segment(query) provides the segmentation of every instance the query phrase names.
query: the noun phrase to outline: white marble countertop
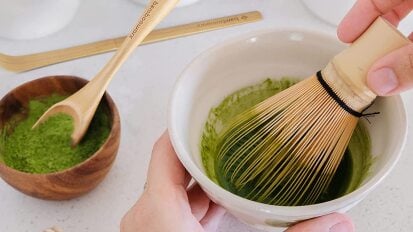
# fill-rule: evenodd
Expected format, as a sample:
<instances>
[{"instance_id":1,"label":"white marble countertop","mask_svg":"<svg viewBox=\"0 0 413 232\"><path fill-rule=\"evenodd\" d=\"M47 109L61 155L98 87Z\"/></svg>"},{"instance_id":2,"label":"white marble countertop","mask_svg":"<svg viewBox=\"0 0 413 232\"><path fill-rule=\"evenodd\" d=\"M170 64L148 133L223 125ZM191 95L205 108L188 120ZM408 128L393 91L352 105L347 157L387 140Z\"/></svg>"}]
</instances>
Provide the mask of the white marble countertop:
<instances>
[{"instance_id":1,"label":"white marble countertop","mask_svg":"<svg viewBox=\"0 0 413 232\"><path fill-rule=\"evenodd\" d=\"M52 226L58 226L66 232L76 232L93 231L105 232L118 231L120 219L142 192L148 163L153 143L166 127L166 113L168 98L175 80L186 65L201 52L221 41L251 31L266 28L295 27L303 27L335 34L335 28L314 17L302 6L299 0L268 0L264 1L250 0L203 0L191 6L177 9L162 23L161 27L169 26L254 10L259 10L263 13L265 20L252 24L144 46L140 47L123 66L110 85L109 91L119 108L122 119L122 142L115 165L103 183L92 192L82 197L70 201L58 202L39 200L24 195L14 190L4 182L0 180L0 232L40 232ZM126 34L143 8L129 0L83 0L77 16L71 24L61 31L48 37L29 41L16 41L0 39L0 52L12 54L24 54L65 47ZM409 135L407 145L399 163L391 174L375 191L349 213L354 220L358 231L365 232L413 231L413 184L408 180L413 174L413 157L413 136ZM10 89L26 81L44 76L59 74L75 75L90 79L107 61L112 54L105 54L47 67L22 74L14 74L0 70L0 95L3 96ZM219 232L256 232L228 215L220 225ZM413 118L413 91L403 95L409 114L408 118ZM409 18L401 27L405 33L412 29L413 18ZM411 123L409 131L413 130Z\"/></svg>"}]
</instances>

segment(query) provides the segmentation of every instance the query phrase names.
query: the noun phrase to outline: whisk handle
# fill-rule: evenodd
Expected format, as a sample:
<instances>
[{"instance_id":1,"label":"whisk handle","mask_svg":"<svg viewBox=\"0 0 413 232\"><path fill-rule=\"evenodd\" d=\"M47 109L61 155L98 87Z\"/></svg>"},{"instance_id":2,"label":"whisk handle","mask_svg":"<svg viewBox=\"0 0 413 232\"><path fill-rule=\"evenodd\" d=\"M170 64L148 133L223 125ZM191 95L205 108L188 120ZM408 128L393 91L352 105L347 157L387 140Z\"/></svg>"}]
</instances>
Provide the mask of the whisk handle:
<instances>
[{"instance_id":1,"label":"whisk handle","mask_svg":"<svg viewBox=\"0 0 413 232\"><path fill-rule=\"evenodd\" d=\"M354 101L354 97L358 101L353 108L358 109L362 109L370 105L375 98L377 97L375 93L369 89L366 83L367 74L372 65L380 58L391 52L409 44L412 42L400 32L391 24L383 18L379 17L374 22L357 40L346 49L334 57L330 63L324 71L328 75L335 72L339 77L340 80L329 80L332 82L340 82L340 84L337 88L347 87L351 89L348 92L355 96L348 96L350 102ZM327 77L331 79L335 77Z\"/></svg>"}]
</instances>

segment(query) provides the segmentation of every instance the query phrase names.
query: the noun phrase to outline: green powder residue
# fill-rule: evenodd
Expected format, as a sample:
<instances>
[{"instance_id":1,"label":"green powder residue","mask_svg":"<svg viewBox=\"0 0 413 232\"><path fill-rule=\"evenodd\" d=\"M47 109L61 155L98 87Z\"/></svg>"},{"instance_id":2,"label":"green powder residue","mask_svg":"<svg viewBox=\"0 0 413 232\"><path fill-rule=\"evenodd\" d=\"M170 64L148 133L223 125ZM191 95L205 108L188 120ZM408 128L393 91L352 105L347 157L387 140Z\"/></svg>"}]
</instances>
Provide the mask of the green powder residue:
<instances>
[{"instance_id":1,"label":"green powder residue","mask_svg":"<svg viewBox=\"0 0 413 232\"><path fill-rule=\"evenodd\" d=\"M60 171L75 166L88 158L99 149L106 140L110 132L111 125L108 108L102 103L98 108L87 132L81 142L75 147L71 147L71 134L73 130L73 121L72 117L65 114L60 114L51 117L35 129L31 129L34 124L43 113L54 104L64 99L66 97L54 95L50 97L29 101L28 109L22 108L21 114L14 117L4 128L0 134L1 138L0 143L0 160L10 167L28 173L51 173ZM22 115L28 115L23 118Z\"/></svg>"},{"instance_id":2,"label":"green powder residue","mask_svg":"<svg viewBox=\"0 0 413 232\"><path fill-rule=\"evenodd\" d=\"M200 147L203 164L210 179L230 191L241 196L242 194L229 187L228 183L224 183L222 176L218 176L220 172L216 168L216 154L215 149L218 143L218 136L222 131L224 127L230 123L232 119L249 108L271 96L295 84L297 80L289 78L283 78L279 80L268 79L261 83L248 87L239 90L226 97L218 106L211 109L202 135ZM322 202L334 199L353 191L358 188L368 173L372 158L371 153L371 144L369 135L364 125L360 122L357 126L341 163L328 189L320 198L317 202Z\"/></svg>"}]
</instances>

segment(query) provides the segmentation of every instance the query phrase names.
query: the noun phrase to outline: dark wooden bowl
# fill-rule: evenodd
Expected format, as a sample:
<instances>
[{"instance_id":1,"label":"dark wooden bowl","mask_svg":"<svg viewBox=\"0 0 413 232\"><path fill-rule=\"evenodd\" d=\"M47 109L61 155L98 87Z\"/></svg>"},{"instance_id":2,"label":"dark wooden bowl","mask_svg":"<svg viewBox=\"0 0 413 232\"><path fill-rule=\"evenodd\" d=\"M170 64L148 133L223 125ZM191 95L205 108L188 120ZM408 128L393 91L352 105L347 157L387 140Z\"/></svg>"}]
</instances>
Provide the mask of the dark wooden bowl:
<instances>
[{"instance_id":1,"label":"dark wooden bowl","mask_svg":"<svg viewBox=\"0 0 413 232\"><path fill-rule=\"evenodd\" d=\"M71 168L59 172L47 174L34 174L26 173L10 168L0 161L0 176L9 184L16 189L28 195L39 198L54 200L64 200L74 198L86 193L93 189L102 181L109 171L115 159L119 147L120 139L120 117L117 109L111 97L106 93L102 99L108 107L111 120L111 130L108 138L101 148L85 161ZM0 129L2 129L6 122L15 114L21 112L21 107L27 107L29 101L34 98L49 96L55 93L69 95L75 92L87 83L87 80L72 76L50 76L28 82L14 89L0 100Z\"/></svg>"}]
</instances>

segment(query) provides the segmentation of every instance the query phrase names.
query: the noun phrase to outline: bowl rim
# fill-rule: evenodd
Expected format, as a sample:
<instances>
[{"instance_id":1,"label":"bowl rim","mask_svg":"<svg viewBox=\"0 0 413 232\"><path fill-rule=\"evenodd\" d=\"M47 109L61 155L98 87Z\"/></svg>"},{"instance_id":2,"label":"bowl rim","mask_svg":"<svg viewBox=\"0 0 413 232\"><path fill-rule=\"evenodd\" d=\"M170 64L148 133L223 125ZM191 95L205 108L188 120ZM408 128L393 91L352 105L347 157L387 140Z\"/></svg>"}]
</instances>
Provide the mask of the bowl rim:
<instances>
[{"instance_id":1,"label":"bowl rim","mask_svg":"<svg viewBox=\"0 0 413 232\"><path fill-rule=\"evenodd\" d=\"M349 206L359 201L377 186L392 170L400 158L407 139L407 116L403 100L399 95L393 97L400 110L400 114L403 120L402 130L401 133L403 137L398 143L393 155L385 165L368 181L352 192L333 200L317 204L302 206L282 206L270 205L249 200L232 193L223 188L211 180L198 166L192 159L191 152L187 150L182 142L177 136L178 127L176 123L177 119L177 114L176 110L179 103L177 96L182 90L183 83L189 78L187 74L196 63L201 62L215 53L228 46L246 41L252 38L270 34L287 33L299 33L322 37L336 43L339 47L339 41L330 33L318 30L316 31L300 27L291 27L289 28L281 28L263 29L254 31L225 40L205 50L196 57L187 65L178 78L173 88L168 107L168 118L167 125L172 144L180 161L195 180L199 183L201 187L206 189L223 199L229 199L235 204L231 204L231 208L237 209L243 211L249 211L253 210L264 213L281 215L285 217L314 217L331 213Z\"/></svg>"},{"instance_id":2,"label":"bowl rim","mask_svg":"<svg viewBox=\"0 0 413 232\"><path fill-rule=\"evenodd\" d=\"M109 110L112 115L111 125L111 129L106 139L99 149L94 152L93 154L83 161L75 165L65 169L56 172L46 173L30 173L21 171L10 167L3 162L0 162L0 166L4 169L11 173L18 175L34 177L43 177L58 176L63 175L69 172L72 172L83 166L91 160L96 158L109 144L109 143L113 138L115 132L121 129L119 112L115 103L113 99L106 90L103 96L107 102ZM45 76L38 78L32 80L21 84L13 88L0 99L1 102L4 98L12 92L24 86L26 86L38 81L47 80L53 78L63 78L83 82L82 84L86 85L90 81L88 80L77 76L71 75L55 75L51 76Z\"/></svg>"}]
</instances>

